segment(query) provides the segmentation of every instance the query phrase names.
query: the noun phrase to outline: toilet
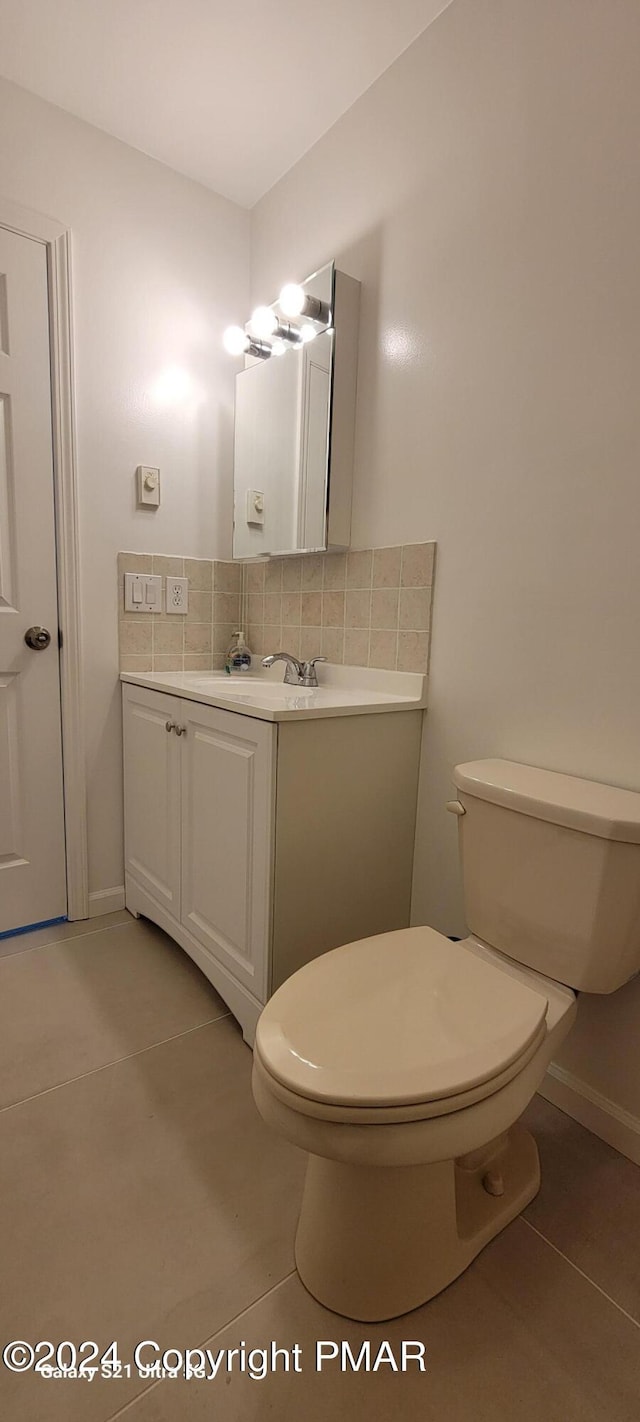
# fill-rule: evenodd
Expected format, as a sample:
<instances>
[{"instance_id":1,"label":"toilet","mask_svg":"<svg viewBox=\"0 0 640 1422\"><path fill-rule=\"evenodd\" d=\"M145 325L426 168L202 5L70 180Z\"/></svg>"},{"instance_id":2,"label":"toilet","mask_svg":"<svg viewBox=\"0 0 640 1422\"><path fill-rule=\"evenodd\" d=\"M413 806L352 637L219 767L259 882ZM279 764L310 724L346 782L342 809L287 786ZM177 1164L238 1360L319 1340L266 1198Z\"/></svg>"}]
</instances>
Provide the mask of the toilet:
<instances>
[{"instance_id":1,"label":"toilet","mask_svg":"<svg viewBox=\"0 0 640 1422\"><path fill-rule=\"evenodd\" d=\"M446 807L457 814L468 938L454 942L428 926L398 930L341 946L306 964L278 989L259 1018L254 1054L253 1093L264 1121L310 1155L294 1252L303 1285L326 1307L355 1320L378 1321L403 1314L433 1297L463 1271L483 1247L525 1207L540 1187L539 1159L534 1139L519 1120L577 1015L576 992L611 993L640 971L640 794L495 758L461 765L453 771L458 797Z\"/></svg>"}]
</instances>

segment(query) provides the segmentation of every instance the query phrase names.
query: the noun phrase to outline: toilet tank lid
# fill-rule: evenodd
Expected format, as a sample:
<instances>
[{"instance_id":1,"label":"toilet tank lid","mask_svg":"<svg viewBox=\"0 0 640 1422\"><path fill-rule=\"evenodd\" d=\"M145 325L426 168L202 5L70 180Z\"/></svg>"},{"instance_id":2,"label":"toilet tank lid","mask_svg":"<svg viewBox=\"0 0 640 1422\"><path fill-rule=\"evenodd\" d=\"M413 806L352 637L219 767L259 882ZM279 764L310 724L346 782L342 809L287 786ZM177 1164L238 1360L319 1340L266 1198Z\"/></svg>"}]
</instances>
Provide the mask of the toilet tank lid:
<instances>
[{"instance_id":1,"label":"toilet tank lid","mask_svg":"<svg viewBox=\"0 0 640 1422\"><path fill-rule=\"evenodd\" d=\"M488 759L461 764L454 768L453 779L456 786L463 794L490 802L530 816L607 839L631 843L640 843L640 793L580 778L501 759Z\"/></svg>"}]
</instances>

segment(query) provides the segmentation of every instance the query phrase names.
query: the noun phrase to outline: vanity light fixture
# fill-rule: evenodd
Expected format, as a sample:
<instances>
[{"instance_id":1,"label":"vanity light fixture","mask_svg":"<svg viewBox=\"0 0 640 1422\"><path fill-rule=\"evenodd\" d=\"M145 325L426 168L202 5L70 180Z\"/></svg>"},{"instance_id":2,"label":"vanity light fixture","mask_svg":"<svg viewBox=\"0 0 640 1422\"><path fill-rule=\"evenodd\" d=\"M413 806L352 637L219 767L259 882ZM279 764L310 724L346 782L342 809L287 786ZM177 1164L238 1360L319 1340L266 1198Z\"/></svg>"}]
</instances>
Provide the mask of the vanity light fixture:
<instances>
[{"instance_id":1,"label":"vanity light fixture","mask_svg":"<svg viewBox=\"0 0 640 1422\"><path fill-rule=\"evenodd\" d=\"M267 360L272 354L280 356L289 348L302 346L315 338L320 331L329 327L332 315L330 303L307 294L303 286L293 283L283 286L278 302L270 306L263 304L256 306L246 327L230 326L224 331L223 344L228 353L234 356L248 355Z\"/></svg>"},{"instance_id":2,"label":"vanity light fixture","mask_svg":"<svg viewBox=\"0 0 640 1422\"><path fill-rule=\"evenodd\" d=\"M272 349L268 343L254 339L242 328L238 326L231 326L226 329L223 336L223 344L226 351L230 354L236 356L244 354L263 359L269 359Z\"/></svg>"},{"instance_id":3,"label":"vanity light fixture","mask_svg":"<svg viewBox=\"0 0 640 1422\"><path fill-rule=\"evenodd\" d=\"M287 283L281 290L278 303L284 314L291 318L303 316L325 325L329 324L330 316L330 310L327 304L319 299L306 293L301 285L294 283Z\"/></svg>"}]
</instances>

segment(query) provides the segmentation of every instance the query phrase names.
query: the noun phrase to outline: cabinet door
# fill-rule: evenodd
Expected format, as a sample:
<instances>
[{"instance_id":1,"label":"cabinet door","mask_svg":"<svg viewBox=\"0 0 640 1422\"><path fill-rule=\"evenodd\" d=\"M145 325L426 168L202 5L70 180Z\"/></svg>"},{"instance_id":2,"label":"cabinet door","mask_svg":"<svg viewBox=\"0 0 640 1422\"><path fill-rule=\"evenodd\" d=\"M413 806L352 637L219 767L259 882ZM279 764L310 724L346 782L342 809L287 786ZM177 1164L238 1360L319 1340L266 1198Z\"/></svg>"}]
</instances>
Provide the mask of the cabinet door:
<instances>
[{"instance_id":1,"label":"cabinet door","mask_svg":"<svg viewBox=\"0 0 640 1422\"><path fill-rule=\"evenodd\" d=\"M125 871L155 900L176 919L180 919L180 741L173 730L167 732L167 722L180 724L182 701L178 698L128 684L123 684L125 801Z\"/></svg>"},{"instance_id":2,"label":"cabinet door","mask_svg":"<svg viewBox=\"0 0 640 1422\"><path fill-rule=\"evenodd\" d=\"M274 747L276 728L272 723L184 701L180 720L187 730L182 739L182 823L183 827L182 874L182 922L195 938L217 958L261 1002L265 1002L271 927Z\"/></svg>"}]
</instances>

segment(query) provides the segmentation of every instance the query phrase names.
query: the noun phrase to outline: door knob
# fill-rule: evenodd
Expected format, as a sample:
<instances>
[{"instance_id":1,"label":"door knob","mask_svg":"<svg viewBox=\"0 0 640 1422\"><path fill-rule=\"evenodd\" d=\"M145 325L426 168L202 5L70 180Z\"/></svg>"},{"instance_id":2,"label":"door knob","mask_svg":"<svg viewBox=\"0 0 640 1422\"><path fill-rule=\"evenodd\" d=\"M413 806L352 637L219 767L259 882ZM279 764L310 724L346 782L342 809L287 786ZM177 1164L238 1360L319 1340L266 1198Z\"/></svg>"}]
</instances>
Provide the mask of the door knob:
<instances>
[{"instance_id":1,"label":"door knob","mask_svg":"<svg viewBox=\"0 0 640 1422\"><path fill-rule=\"evenodd\" d=\"M44 650L50 645L51 639L51 635L46 628L39 626L31 626L25 634L24 640L28 647L36 651Z\"/></svg>"}]
</instances>

